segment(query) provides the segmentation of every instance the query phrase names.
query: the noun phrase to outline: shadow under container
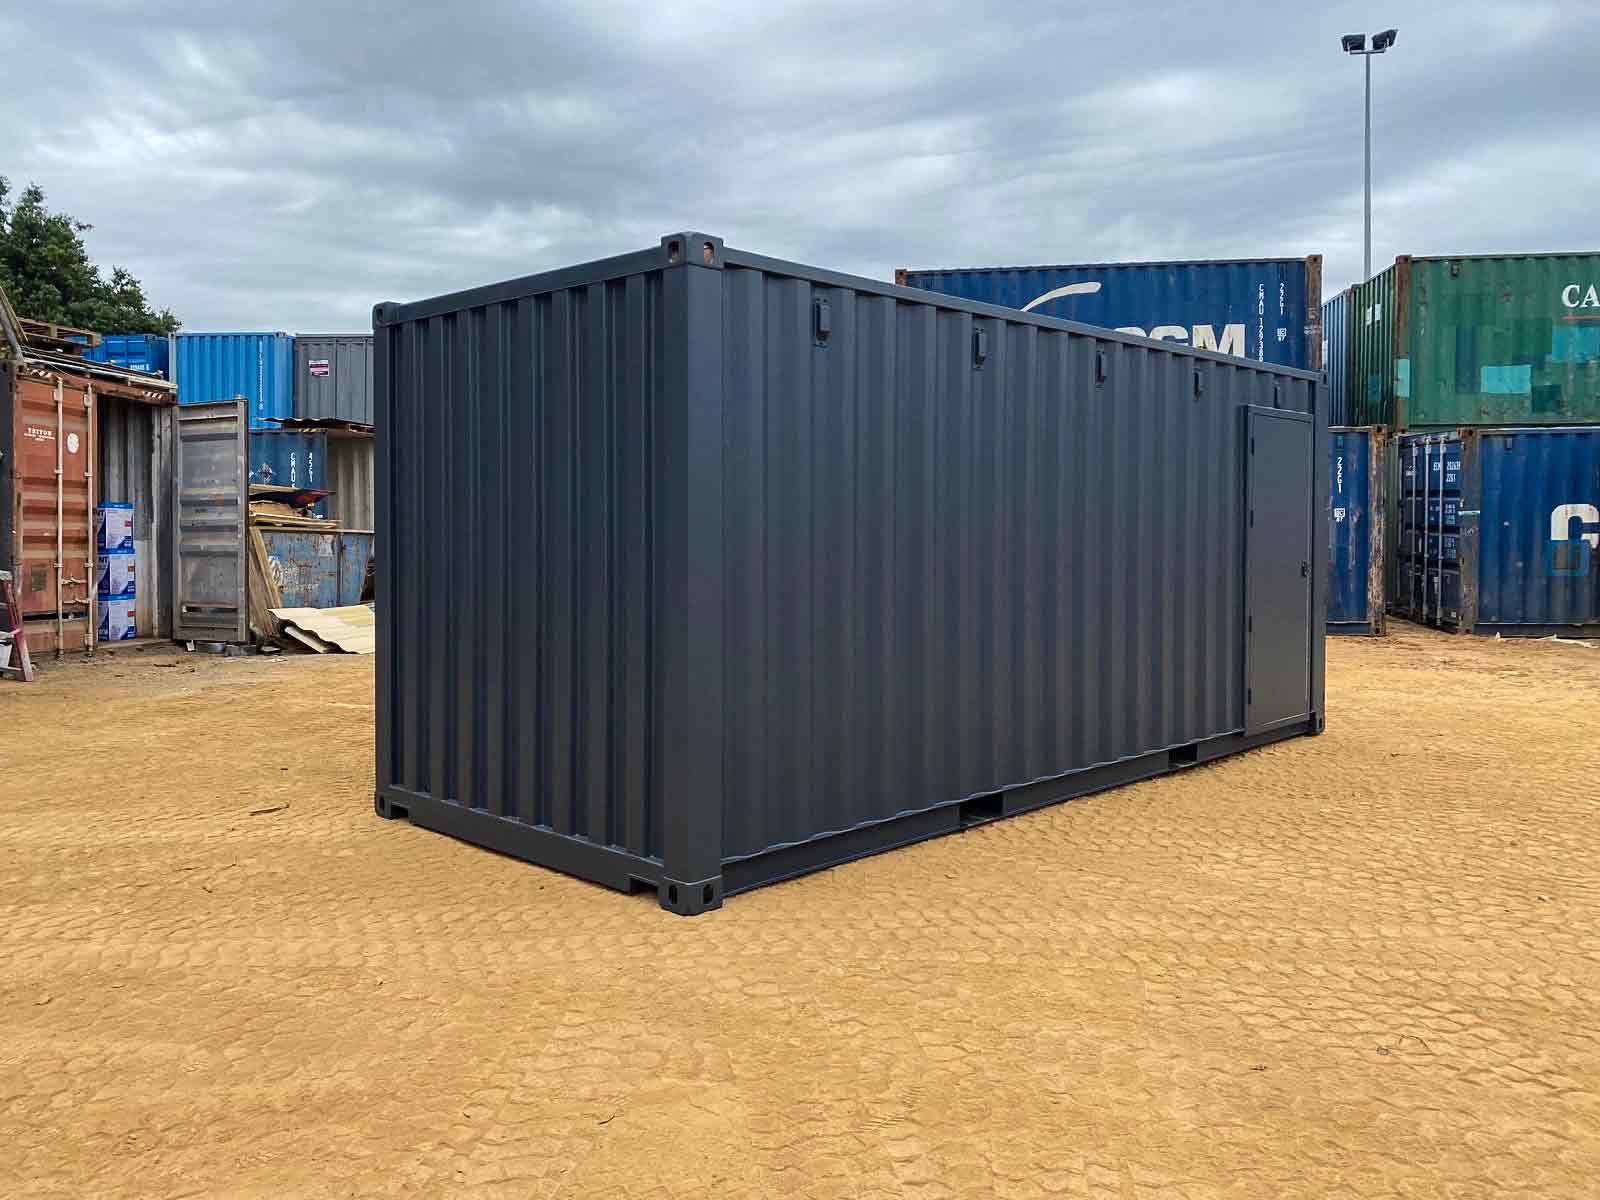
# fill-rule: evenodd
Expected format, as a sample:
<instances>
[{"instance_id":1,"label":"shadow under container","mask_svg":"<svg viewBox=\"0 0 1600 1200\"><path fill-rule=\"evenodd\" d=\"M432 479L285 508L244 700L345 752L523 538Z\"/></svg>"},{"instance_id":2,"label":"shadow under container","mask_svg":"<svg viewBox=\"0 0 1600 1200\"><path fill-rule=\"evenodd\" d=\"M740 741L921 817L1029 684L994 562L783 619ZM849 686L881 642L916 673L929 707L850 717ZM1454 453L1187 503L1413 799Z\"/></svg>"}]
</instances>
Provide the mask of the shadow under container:
<instances>
[{"instance_id":1,"label":"shadow under container","mask_svg":"<svg viewBox=\"0 0 1600 1200\"><path fill-rule=\"evenodd\" d=\"M376 811L621 890L654 890L664 908L691 915L759 885L1323 728L1328 433L1322 377L762 257L686 232L644 251L374 312L377 451Z\"/></svg>"}]
</instances>

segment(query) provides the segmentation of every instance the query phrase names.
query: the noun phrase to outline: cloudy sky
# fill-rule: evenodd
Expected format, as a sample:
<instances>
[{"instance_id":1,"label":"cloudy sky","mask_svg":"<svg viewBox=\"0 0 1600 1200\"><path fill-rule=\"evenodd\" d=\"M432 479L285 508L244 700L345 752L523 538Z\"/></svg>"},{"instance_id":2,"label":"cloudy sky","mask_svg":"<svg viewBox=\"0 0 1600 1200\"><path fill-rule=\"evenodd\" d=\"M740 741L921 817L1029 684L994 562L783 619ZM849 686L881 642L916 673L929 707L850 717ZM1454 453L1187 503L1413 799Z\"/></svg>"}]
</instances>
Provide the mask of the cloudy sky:
<instances>
[{"instance_id":1,"label":"cloudy sky","mask_svg":"<svg viewBox=\"0 0 1600 1200\"><path fill-rule=\"evenodd\" d=\"M652 244L665 232L695 227L760 252L886 279L895 267L1325 254L1329 291L1361 273L1361 64L1339 53L1339 34L1398 26L1398 46L1375 65L1375 263L1398 254L1600 248L1600 166L1593 115L1600 103L1600 4L1593 0L1384 0L1368 4L994 3L753 2L537 3L56 3L0 7L7 82L0 94L0 175L42 184L53 203L96 225L87 240L97 261L129 266L192 329L363 330L376 299L409 299Z\"/></svg>"}]
</instances>

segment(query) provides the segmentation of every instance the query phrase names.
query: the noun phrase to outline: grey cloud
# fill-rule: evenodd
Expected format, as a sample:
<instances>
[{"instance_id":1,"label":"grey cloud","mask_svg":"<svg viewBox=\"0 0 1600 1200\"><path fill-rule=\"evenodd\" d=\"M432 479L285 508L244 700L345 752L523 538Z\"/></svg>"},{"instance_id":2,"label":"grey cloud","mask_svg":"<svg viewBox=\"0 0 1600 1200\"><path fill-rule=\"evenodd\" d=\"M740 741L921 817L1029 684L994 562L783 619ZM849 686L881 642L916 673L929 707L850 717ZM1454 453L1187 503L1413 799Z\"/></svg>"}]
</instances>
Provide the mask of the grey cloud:
<instances>
[{"instance_id":1,"label":"grey cloud","mask_svg":"<svg viewBox=\"0 0 1600 1200\"><path fill-rule=\"evenodd\" d=\"M153 3L132 20L122 5L59 5L0 18L0 39L23 47L0 103L0 174L42 183L54 202L95 223L89 245L99 260L128 265L193 328L362 329L375 299L416 297L649 244L669 229L701 227L751 249L886 278L895 266L1325 254L1330 288L1360 274L1360 64L1338 53L1338 34L1377 27L1377 6L1005 5L813 3L462 6ZM1588 142L1600 8L1575 0L1543 5L1385 3L1380 20L1402 29L1396 51L1376 63L1375 254L1581 248L1591 244L1600 173Z\"/></svg>"}]
</instances>

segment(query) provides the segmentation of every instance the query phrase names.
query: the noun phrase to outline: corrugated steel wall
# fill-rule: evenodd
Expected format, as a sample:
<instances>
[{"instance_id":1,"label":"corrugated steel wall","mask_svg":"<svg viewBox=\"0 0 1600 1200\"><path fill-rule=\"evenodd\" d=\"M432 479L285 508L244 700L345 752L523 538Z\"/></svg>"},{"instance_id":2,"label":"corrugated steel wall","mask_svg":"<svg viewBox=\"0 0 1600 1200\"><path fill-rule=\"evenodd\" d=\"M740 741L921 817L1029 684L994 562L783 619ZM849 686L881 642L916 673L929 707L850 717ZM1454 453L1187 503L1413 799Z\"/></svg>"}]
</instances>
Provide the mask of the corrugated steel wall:
<instances>
[{"instance_id":1,"label":"corrugated steel wall","mask_svg":"<svg viewBox=\"0 0 1600 1200\"><path fill-rule=\"evenodd\" d=\"M151 334L103 334L100 346L85 347L82 353L85 359L154 374L167 379L170 369L170 340L167 336Z\"/></svg>"},{"instance_id":2,"label":"corrugated steel wall","mask_svg":"<svg viewBox=\"0 0 1600 1200\"><path fill-rule=\"evenodd\" d=\"M174 381L178 385L180 405L203 403L243 396L247 401L251 429L277 429L275 418L293 417L293 339L285 333L179 333L174 340Z\"/></svg>"},{"instance_id":3,"label":"corrugated steel wall","mask_svg":"<svg viewBox=\"0 0 1600 1200\"><path fill-rule=\"evenodd\" d=\"M1478 471L1467 479L1482 499L1477 543L1478 569L1477 620L1480 626L1600 626L1600 428L1555 428L1478 433Z\"/></svg>"},{"instance_id":4,"label":"corrugated steel wall","mask_svg":"<svg viewBox=\"0 0 1600 1200\"><path fill-rule=\"evenodd\" d=\"M896 281L944 294L1210 349L1219 349L1253 360L1309 369L1321 367L1321 257L1314 255L1304 259L1098 264L899 271Z\"/></svg>"},{"instance_id":5,"label":"corrugated steel wall","mask_svg":"<svg viewBox=\"0 0 1600 1200\"><path fill-rule=\"evenodd\" d=\"M1347 288L1322 305L1323 365L1327 373L1331 424L1335 426L1349 426L1354 418L1352 387L1353 362L1352 325L1351 317L1356 305L1353 288Z\"/></svg>"},{"instance_id":6,"label":"corrugated steel wall","mask_svg":"<svg viewBox=\"0 0 1600 1200\"><path fill-rule=\"evenodd\" d=\"M1334 428L1330 434L1330 561L1327 632L1380 635L1385 632L1387 514L1385 500L1386 436L1381 428Z\"/></svg>"},{"instance_id":7,"label":"corrugated steel wall","mask_svg":"<svg viewBox=\"0 0 1600 1200\"><path fill-rule=\"evenodd\" d=\"M843 291L830 295L834 335L828 354L816 354L809 333L813 287L803 279L729 268L726 342L731 391L741 399L726 412L728 791L726 854L735 856L945 799L969 796L1241 727L1240 430L1210 405L1176 404L1194 364L1182 357L1116 343L1107 386L1094 386L1096 342L1028 325L991 322L991 357L980 371L971 368L972 315ZM1217 395L1230 398L1271 379L1217 364Z\"/></svg>"},{"instance_id":8,"label":"corrugated steel wall","mask_svg":"<svg viewBox=\"0 0 1600 1200\"><path fill-rule=\"evenodd\" d=\"M1237 737L1250 725L1245 693L1245 406L1312 415L1303 485L1307 565L1281 564L1307 592L1297 629L1321 628L1326 547L1326 399L1318 378L1156 346L723 249L716 240L683 234L699 254L652 251L378 313L378 798L422 823L616 885L650 879L676 904L677 881L700 881L707 900L783 873L750 861L823 835L842 834L834 862L863 830L934 814L900 841L953 827L961 801L1078 772L1135 762L1145 775L1172 768L1167 750ZM1306 638L1303 664L1262 660L1257 669L1296 672L1312 728L1321 726L1321 638Z\"/></svg>"},{"instance_id":9,"label":"corrugated steel wall","mask_svg":"<svg viewBox=\"0 0 1600 1200\"><path fill-rule=\"evenodd\" d=\"M656 859L662 854L660 645L675 615L661 606L659 490L664 484L661 272L657 271L407 321L388 336L393 395L379 405L380 631L393 631L381 644L379 781Z\"/></svg>"},{"instance_id":10,"label":"corrugated steel wall","mask_svg":"<svg viewBox=\"0 0 1600 1200\"><path fill-rule=\"evenodd\" d=\"M372 376L373 337L369 334L336 335L302 334L295 337L294 416L306 419L332 419L370 425L373 421Z\"/></svg>"},{"instance_id":11,"label":"corrugated steel wall","mask_svg":"<svg viewBox=\"0 0 1600 1200\"><path fill-rule=\"evenodd\" d=\"M1406 304L1409 260L1401 259L1393 266L1351 289L1352 305L1349 313L1352 347L1349 424L1363 426L1373 425L1396 426L1396 348L1402 344L1408 327ZM1407 380L1398 381L1402 396L1407 390Z\"/></svg>"},{"instance_id":12,"label":"corrugated steel wall","mask_svg":"<svg viewBox=\"0 0 1600 1200\"><path fill-rule=\"evenodd\" d=\"M347 529L371 530L375 528L374 493L374 441L371 437L353 438L330 436L327 443L327 468L325 485L332 493L327 502L329 515Z\"/></svg>"},{"instance_id":13,"label":"corrugated steel wall","mask_svg":"<svg viewBox=\"0 0 1600 1200\"><path fill-rule=\"evenodd\" d=\"M1396 367L1397 375L1409 376L1408 427L1562 424L1600 421L1600 254L1412 259L1411 338Z\"/></svg>"}]
</instances>

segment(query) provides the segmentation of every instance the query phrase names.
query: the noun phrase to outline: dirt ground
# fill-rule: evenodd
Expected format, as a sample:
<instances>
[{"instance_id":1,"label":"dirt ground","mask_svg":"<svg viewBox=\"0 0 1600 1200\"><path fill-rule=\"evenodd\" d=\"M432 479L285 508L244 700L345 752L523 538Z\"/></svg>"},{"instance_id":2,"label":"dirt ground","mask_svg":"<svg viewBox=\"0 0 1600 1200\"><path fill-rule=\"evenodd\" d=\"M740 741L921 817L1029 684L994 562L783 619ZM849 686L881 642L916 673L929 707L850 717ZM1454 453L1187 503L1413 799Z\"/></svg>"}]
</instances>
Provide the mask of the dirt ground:
<instances>
[{"instance_id":1,"label":"dirt ground","mask_svg":"<svg viewBox=\"0 0 1600 1200\"><path fill-rule=\"evenodd\" d=\"M142 1196L1003 1197L1594 1196L1600 1188L1600 743L1600 647L1451 638L1402 625L1390 639L1330 644L1328 732L734 898L721 912L694 920L372 814L371 658L220 659L160 651L47 668L38 684L0 686L0 1196Z\"/></svg>"}]
</instances>

